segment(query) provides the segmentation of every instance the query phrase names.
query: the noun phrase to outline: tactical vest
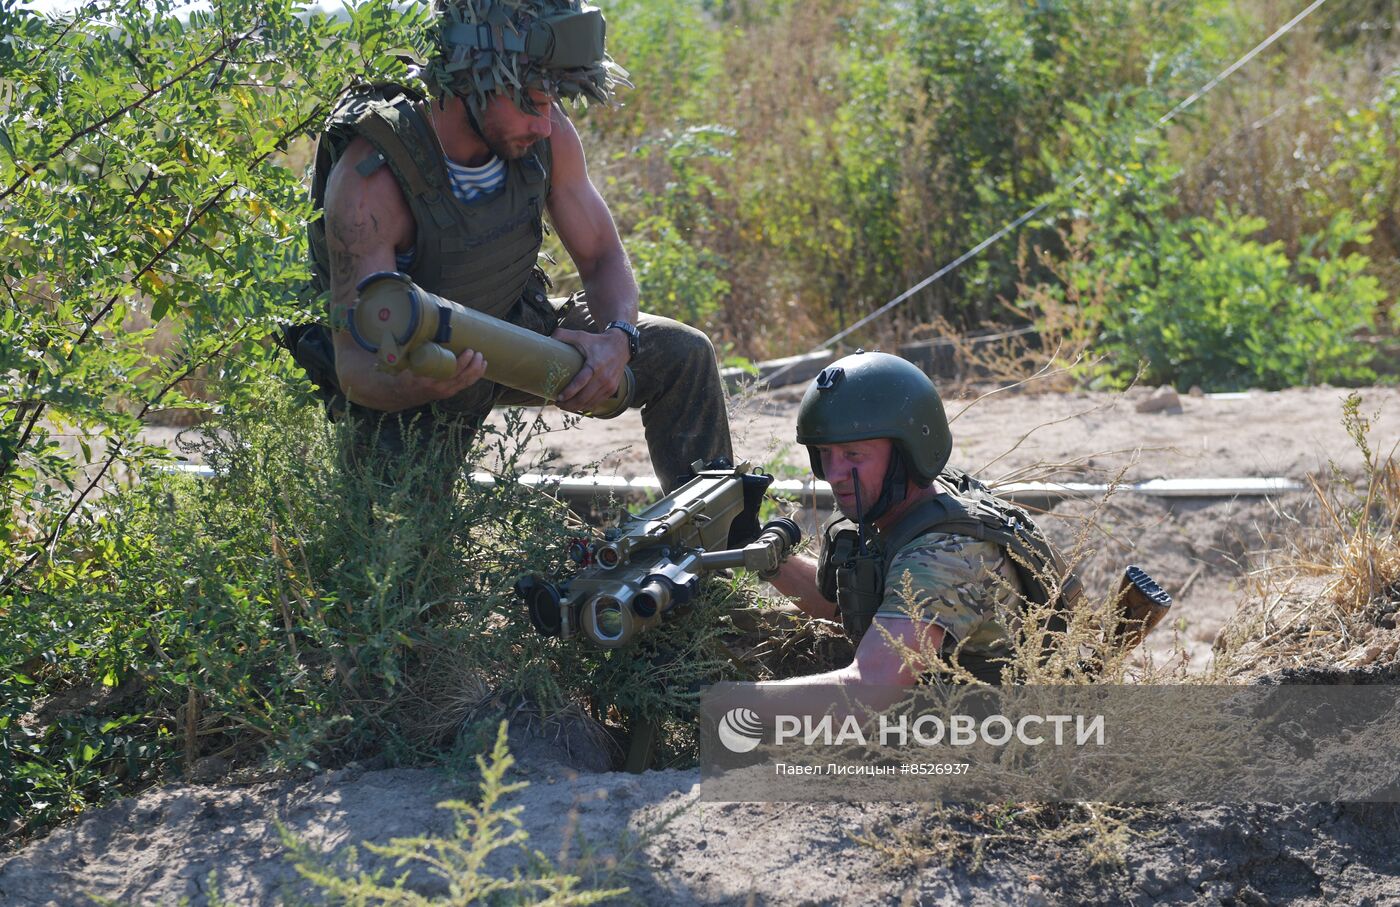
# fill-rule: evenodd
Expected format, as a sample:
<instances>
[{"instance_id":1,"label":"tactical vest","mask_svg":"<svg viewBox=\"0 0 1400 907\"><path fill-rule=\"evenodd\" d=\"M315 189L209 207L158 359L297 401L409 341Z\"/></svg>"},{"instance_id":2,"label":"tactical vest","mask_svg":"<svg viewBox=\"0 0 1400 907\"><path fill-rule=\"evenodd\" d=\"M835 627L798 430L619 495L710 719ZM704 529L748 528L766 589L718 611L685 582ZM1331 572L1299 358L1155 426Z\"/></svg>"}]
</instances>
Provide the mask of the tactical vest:
<instances>
[{"instance_id":1,"label":"tactical vest","mask_svg":"<svg viewBox=\"0 0 1400 907\"><path fill-rule=\"evenodd\" d=\"M550 188L551 148L548 139L535 143L522 158L507 161L504 188L487 198L464 203L453 194L440 142L418 107L422 96L400 85L383 84L360 87L349 92L331 114L317 145L311 195L314 207L321 209L330 172L353 138L364 137L376 151L357 168L366 178L381 166L389 166L417 224L413 262L406 272L420 287L494 317L506 318L526 293L542 304L548 284L537 263L544 233L543 213ZM309 224L309 243L319 292L329 290L329 261L323 217Z\"/></svg>"},{"instance_id":2,"label":"tactical vest","mask_svg":"<svg viewBox=\"0 0 1400 907\"><path fill-rule=\"evenodd\" d=\"M896 555L911 542L929 531L956 534L999 545L1005 552L1020 583L1026 605L1055 605L1046 632L1064 632L1066 615L1082 595L1082 586L1076 574L1069 571L1036 525L1022 509L993 495L985 485L960 470L949 468L939 475L940 485L949 490L914 507L880 534L868 533L863 552L858 524L836 513L824 528L818 571L819 589L828 600L835 601L847 633L857 645L880 608L889 580L888 571Z\"/></svg>"}]
</instances>

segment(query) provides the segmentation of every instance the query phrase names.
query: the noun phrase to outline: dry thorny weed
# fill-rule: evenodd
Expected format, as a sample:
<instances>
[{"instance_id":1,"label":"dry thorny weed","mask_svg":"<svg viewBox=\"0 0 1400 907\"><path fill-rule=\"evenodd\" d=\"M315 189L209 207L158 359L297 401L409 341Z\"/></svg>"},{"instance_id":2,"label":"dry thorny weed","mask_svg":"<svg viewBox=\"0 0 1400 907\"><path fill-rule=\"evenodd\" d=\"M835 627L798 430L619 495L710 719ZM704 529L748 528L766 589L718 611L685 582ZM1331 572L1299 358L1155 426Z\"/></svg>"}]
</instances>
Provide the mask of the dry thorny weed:
<instances>
[{"instance_id":1,"label":"dry thorny weed","mask_svg":"<svg viewBox=\"0 0 1400 907\"><path fill-rule=\"evenodd\" d=\"M1310 518L1288 513L1292 534L1252 576L1250 603L1225 627L1217 644L1217 657L1233 675L1245 678L1285 667L1318 666L1357 668L1395 660L1400 647L1396 626L1400 605L1400 467L1394 457L1400 442L1382 455L1372 444L1377 415L1364 415L1361 394L1351 393L1343 405L1343 423L1364 461L1360 478L1349 477L1333 462L1326 478L1310 477L1313 495Z\"/></svg>"},{"instance_id":2,"label":"dry thorny weed","mask_svg":"<svg viewBox=\"0 0 1400 907\"><path fill-rule=\"evenodd\" d=\"M1006 321L986 321L977 332L963 332L942 316L912 327L906 334L914 338L930 337L949 350L953 374L943 382L943 390L951 396L969 396L985 385L1037 394L1066 393L1083 387L1098 371L1102 361L1092 350L1101 329L1093 313L1102 311L1113 289L1112 274L1099 272L1089 281L1075 275L1090 273L1084 266L1090 253L1086 224L1078 224L1068 233L1060 232L1063 260L1040 248L1030 249L1024 241L1019 245L1017 263L1020 276L1015 300L999 299L999 304L1006 314Z\"/></svg>"},{"instance_id":3,"label":"dry thorny weed","mask_svg":"<svg viewBox=\"0 0 1400 907\"><path fill-rule=\"evenodd\" d=\"M970 872L977 872L990 852L1009 846L1025 848L1044 847L1077 851L1092 868L1106 870L1122 867L1132 838L1137 834L1131 823L1148 812L1141 808L1101 803L992 803L979 806L935 802L916 805L911 812L881 817L850 837L856 842L873 850L883 870L897 875L931 865L962 865Z\"/></svg>"}]
</instances>

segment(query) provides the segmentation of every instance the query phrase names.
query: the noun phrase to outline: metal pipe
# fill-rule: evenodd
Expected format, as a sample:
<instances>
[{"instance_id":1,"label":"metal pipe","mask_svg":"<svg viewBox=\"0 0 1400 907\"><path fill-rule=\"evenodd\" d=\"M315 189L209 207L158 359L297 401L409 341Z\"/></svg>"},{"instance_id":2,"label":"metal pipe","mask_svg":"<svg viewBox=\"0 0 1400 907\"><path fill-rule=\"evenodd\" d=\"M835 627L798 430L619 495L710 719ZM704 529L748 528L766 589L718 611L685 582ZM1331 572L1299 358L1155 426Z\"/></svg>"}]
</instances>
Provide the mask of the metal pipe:
<instances>
[{"instance_id":1,"label":"metal pipe","mask_svg":"<svg viewBox=\"0 0 1400 907\"><path fill-rule=\"evenodd\" d=\"M1135 494L1153 497L1206 498L1262 497L1306 491L1306 485L1284 477L1158 479L1115 485L1092 483L1052 483L1036 482L1012 483L992 488L1000 496L1021 503L1037 499L1056 501L1068 498L1100 497L1112 490L1117 494ZM653 477L569 477L528 472L518 478L522 485L549 491L561 497L577 500L610 495L625 498L634 498L659 493L661 484ZM787 494L814 501L817 506L829 507L835 502L829 484L820 481L776 480L769 489L771 493ZM199 464L173 464L162 469L203 477L213 477L214 470ZM470 477L473 484L492 486L497 479L489 473L477 472Z\"/></svg>"},{"instance_id":2,"label":"metal pipe","mask_svg":"<svg viewBox=\"0 0 1400 907\"><path fill-rule=\"evenodd\" d=\"M993 487L993 491L1000 496L1019 503L1102 497L1110 492L1156 497L1212 498L1259 497L1306 491L1302 483L1283 477L1243 478L1155 479L1137 483L1110 484L1067 482L1018 482ZM660 483L653 477L567 477L529 472L518 479L528 487L537 487L571 500L611 495L623 498L636 498L660 492ZM825 481L775 480L768 491L772 494L790 495L829 509L835 503L830 487ZM496 480L489 473L473 473L472 482L491 484Z\"/></svg>"}]
</instances>

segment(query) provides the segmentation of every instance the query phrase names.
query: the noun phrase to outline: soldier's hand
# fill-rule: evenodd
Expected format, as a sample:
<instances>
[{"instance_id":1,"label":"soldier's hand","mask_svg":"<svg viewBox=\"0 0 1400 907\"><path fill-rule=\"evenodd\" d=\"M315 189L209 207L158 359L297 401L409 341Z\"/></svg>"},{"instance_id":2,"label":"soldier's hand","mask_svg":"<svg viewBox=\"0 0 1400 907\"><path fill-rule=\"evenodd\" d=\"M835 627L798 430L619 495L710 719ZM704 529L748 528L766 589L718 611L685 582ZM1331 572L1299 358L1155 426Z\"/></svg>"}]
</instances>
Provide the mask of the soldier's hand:
<instances>
[{"instance_id":1,"label":"soldier's hand","mask_svg":"<svg viewBox=\"0 0 1400 907\"><path fill-rule=\"evenodd\" d=\"M416 374L409 369L401 373L405 391L411 394L424 396L432 400L439 400L451 398L474 384L484 376L487 364L481 353L465 348L456 358L456 369L452 377L443 379L432 378Z\"/></svg>"},{"instance_id":2,"label":"soldier's hand","mask_svg":"<svg viewBox=\"0 0 1400 907\"><path fill-rule=\"evenodd\" d=\"M594 410L615 394L622 380L623 370L629 359L629 347L626 336L619 330L608 330L600 334L560 328L553 333L553 338L572 345L584 355L585 363L573 380L563 389L556 402L561 408L575 412L584 413Z\"/></svg>"}]
</instances>

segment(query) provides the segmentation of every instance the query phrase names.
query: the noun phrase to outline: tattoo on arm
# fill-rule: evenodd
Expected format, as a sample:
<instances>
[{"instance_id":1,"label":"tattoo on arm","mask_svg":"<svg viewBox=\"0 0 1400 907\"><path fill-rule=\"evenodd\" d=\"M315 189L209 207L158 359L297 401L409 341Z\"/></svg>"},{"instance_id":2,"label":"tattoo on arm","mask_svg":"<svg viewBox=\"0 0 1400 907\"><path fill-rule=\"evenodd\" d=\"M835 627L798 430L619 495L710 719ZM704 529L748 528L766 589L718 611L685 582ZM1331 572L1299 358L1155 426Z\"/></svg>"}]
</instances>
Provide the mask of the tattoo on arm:
<instances>
[{"instance_id":1,"label":"tattoo on arm","mask_svg":"<svg viewBox=\"0 0 1400 907\"><path fill-rule=\"evenodd\" d=\"M373 227L363 221L344 222L337 218L331 222L328 246L331 263L331 279L333 290L332 303L336 304L347 299L357 281L360 259L355 250L362 247L368 239L377 232L377 221Z\"/></svg>"}]
</instances>

